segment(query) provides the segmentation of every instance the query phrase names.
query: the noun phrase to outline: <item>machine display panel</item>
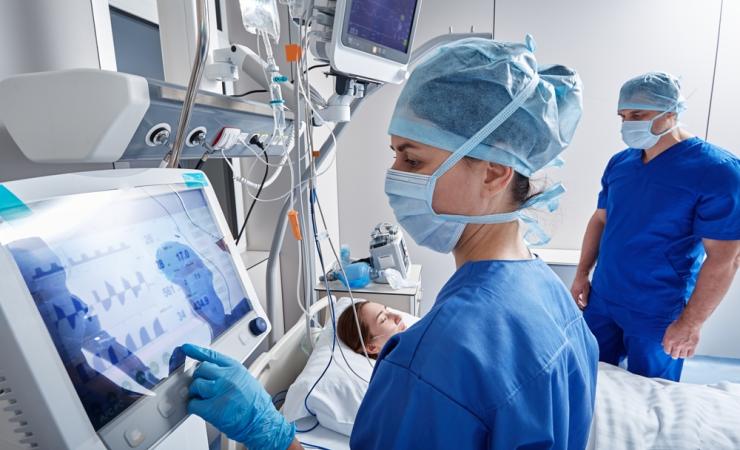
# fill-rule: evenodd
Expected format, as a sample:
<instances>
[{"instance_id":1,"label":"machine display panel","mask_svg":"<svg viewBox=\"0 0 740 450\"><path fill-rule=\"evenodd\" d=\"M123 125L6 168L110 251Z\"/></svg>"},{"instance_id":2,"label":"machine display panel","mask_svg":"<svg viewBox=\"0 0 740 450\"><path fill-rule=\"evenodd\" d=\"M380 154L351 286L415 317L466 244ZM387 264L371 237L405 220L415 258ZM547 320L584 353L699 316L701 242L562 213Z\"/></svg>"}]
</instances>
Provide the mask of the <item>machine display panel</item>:
<instances>
[{"instance_id":1,"label":"machine display panel","mask_svg":"<svg viewBox=\"0 0 740 450\"><path fill-rule=\"evenodd\" d=\"M208 346L253 309L250 299L203 190L182 185L160 185L57 197L28 204L31 214L5 222L0 227L0 244L6 246L16 263L78 395L95 430L99 430L143 396L153 396L153 388L184 363L185 358L178 347L187 342Z\"/></svg>"},{"instance_id":2,"label":"machine display panel","mask_svg":"<svg viewBox=\"0 0 740 450\"><path fill-rule=\"evenodd\" d=\"M350 7L347 32L351 44L353 39L360 38L380 46L389 48L405 54L409 52L409 47L413 29L414 21L418 0L353 0Z\"/></svg>"}]
</instances>

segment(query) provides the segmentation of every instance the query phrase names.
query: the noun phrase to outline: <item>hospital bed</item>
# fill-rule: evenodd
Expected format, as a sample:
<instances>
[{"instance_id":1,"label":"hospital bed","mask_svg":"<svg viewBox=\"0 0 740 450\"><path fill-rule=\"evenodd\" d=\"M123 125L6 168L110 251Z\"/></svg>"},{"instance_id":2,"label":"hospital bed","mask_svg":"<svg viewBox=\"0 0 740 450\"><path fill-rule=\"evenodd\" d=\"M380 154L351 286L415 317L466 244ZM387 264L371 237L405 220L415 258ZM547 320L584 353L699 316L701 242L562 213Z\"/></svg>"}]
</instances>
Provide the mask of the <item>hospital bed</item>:
<instances>
[{"instance_id":1,"label":"hospital bed","mask_svg":"<svg viewBox=\"0 0 740 450\"><path fill-rule=\"evenodd\" d=\"M249 370L263 385L270 395L274 396L282 392L286 392L304 368L309 357L307 334L307 328L303 321L298 322L276 344L270 351L263 354L250 365ZM349 437L320 426L306 433L300 433L296 436L307 448L314 447L325 448L333 450L349 449ZM328 300L325 296L309 309L309 313L313 316L320 317L325 324L328 314ZM310 429L316 422L312 419L306 419L296 422L298 430Z\"/></svg>"},{"instance_id":2,"label":"hospital bed","mask_svg":"<svg viewBox=\"0 0 740 450\"><path fill-rule=\"evenodd\" d=\"M712 401L725 398L731 403L724 411L740 411L740 377L740 360L736 359L699 356L686 361L681 385L669 382L650 380L629 374L617 368L601 366L599 391L602 396L608 394L609 398L600 401L598 395L595 420L588 449L644 448L645 436L657 445L666 438L656 435L667 429L673 429L689 415L682 408L693 408L692 397L711 395ZM283 336L270 351L263 354L250 366L251 373L256 376L272 396L286 391L301 373L309 358L308 354L305 323L299 322ZM308 432L297 434L297 438L308 448L349 449L349 437L320 426ZM666 426L656 414L641 415L633 410L639 410L633 397L650 397L650 405L655 407L661 396L670 395L680 405L669 408L675 423ZM735 428L737 432L727 436L728 445L720 448L740 448L740 415L733 414L727 421L737 421ZM315 304L309 312L325 320L328 302L326 297ZM626 415L637 418L639 422L618 428L614 427L612 418ZM316 419L308 418L296 422L298 430L309 429L316 424ZM670 439L673 443L669 448L682 448L683 430ZM707 428L713 425L700 422L690 426L708 432ZM670 389L681 389L678 395L671 393ZM706 411L707 417L717 412ZM724 430L733 426L725 423ZM703 404L696 407L702 410Z\"/></svg>"}]
</instances>

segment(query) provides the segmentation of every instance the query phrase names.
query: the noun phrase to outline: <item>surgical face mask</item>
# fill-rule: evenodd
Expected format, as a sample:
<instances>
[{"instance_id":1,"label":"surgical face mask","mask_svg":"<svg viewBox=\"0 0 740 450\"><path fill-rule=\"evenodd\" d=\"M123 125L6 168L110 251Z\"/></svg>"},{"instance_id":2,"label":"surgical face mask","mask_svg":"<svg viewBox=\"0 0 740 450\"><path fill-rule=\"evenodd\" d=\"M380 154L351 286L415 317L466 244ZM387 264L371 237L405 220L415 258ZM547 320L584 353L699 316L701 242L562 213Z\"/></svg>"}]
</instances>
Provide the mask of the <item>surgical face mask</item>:
<instances>
[{"instance_id":1,"label":"surgical face mask","mask_svg":"<svg viewBox=\"0 0 740 450\"><path fill-rule=\"evenodd\" d=\"M652 133L652 129L655 121L670 111L667 111L660 114L651 120L637 121L623 121L621 131L623 142L631 148L640 149L649 149L656 145L660 138L674 130L677 126L677 124L661 133L657 135Z\"/></svg>"},{"instance_id":2,"label":"surgical face mask","mask_svg":"<svg viewBox=\"0 0 740 450\"><path fill-rule=\"evenodd\" d=\"M448 253L454 249L468 223L487 224L504 223L522 220L529 228L524 238L531 244L538 245L546 243L548 239L535 220L524 214L524 210L540 204L546 204L551 212L557 207L557 199L564 191L563 185L558 184L531 199L514 212L476 216L437 214L432 207L433 194L438 179L471 151L514 113L533 92L540 80L535 76L525 88L504 109L441 164L432 175L423 175L389 169L386 176L385 190L397 220L417 244L441 253Z\"/></svg>"},{"instance_id":3,"label":"surgical face mask","mask_svg":"<svg viewBox=\"0 0 740 450\"><path fill-rule=\"evenodd\" d=\"M431 176L410 173L389 169L386 176L385 190L396 219L417 244L440 253L449 253L454 249L464 230L466 224L447 221L429 210L425 196L427 187L431 182Z\"/></svg>"}]
</instances>

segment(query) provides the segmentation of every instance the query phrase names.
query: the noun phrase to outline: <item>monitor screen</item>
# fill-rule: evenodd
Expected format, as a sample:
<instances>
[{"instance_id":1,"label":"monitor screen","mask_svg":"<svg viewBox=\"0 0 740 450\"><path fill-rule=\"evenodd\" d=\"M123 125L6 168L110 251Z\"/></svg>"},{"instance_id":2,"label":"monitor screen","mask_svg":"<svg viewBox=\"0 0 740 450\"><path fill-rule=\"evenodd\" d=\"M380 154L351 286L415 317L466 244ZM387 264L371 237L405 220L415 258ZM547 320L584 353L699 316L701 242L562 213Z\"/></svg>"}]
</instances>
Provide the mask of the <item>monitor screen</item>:
<instances>
[{"instance_id":1,"label":"monitor screen","mask_svg":"<svg viewBox=\"0 0 740 450\"><path fill-rule=\"evenodd\" d=\"M355 0L351 2L351 8L349 14L347 32L351 36L367 40L378 45L390 48L408 54L415 13L418 0Z\"/></svg>"},{"instance_id":2,"label":"monitor screen","mask_svg":"<svg viewBox=\"0 0 740 450\"><path fill-rule=\"evenodd\" d=\"M95 431L99 430L139 398L154 395L152 389L185 361L179 346L187 342L208 346L252 309L250 300L202 189L173 185L135 188L58 197L29 204L32 214L4 223L0 231L0 240L12 254Z\"/></svg>"}]
</instances>

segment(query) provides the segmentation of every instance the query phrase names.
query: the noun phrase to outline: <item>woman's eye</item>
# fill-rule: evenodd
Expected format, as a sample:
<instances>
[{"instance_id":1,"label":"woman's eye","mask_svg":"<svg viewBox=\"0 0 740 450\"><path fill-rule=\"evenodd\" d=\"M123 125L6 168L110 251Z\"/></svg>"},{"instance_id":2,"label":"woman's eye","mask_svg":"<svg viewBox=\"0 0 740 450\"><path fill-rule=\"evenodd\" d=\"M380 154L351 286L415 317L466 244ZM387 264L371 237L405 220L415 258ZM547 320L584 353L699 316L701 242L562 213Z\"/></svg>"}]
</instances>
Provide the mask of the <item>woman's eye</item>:
<instances>
[{"instance_id":1,"label":"woman's eye","mask_svg":"<svg viewBox=\"0 0 740 450\"><path fill-rule=\"evenodd\" d=\"M419 164L419 162L415 160L412 160L406 159L406 161L405 161L409 166L413 167L417 167Z\"/></svg>"}]
</instances>

